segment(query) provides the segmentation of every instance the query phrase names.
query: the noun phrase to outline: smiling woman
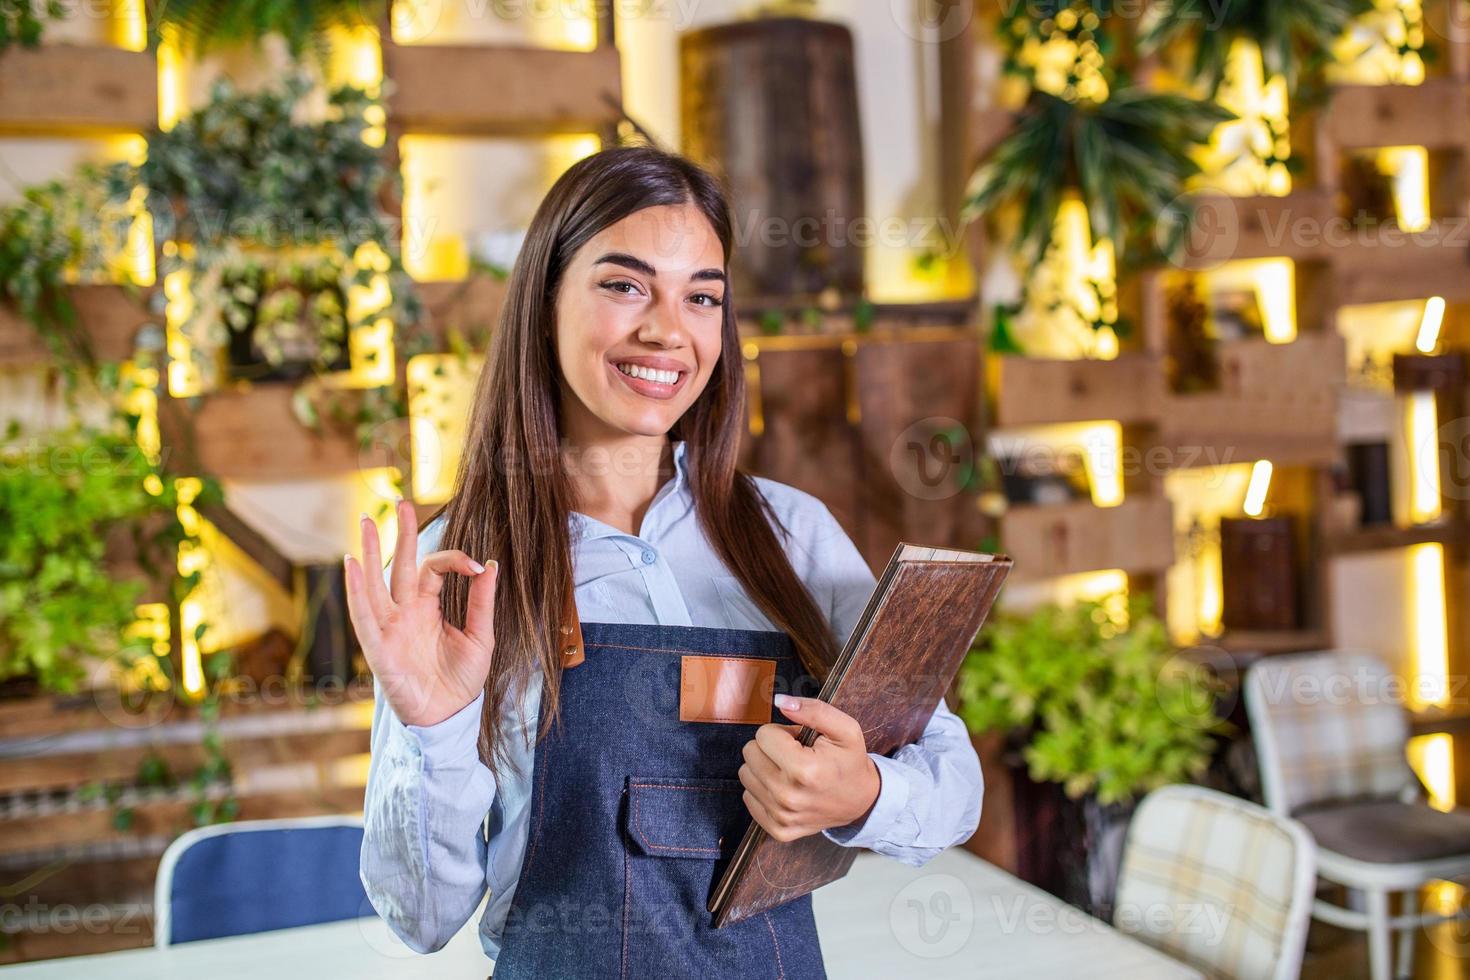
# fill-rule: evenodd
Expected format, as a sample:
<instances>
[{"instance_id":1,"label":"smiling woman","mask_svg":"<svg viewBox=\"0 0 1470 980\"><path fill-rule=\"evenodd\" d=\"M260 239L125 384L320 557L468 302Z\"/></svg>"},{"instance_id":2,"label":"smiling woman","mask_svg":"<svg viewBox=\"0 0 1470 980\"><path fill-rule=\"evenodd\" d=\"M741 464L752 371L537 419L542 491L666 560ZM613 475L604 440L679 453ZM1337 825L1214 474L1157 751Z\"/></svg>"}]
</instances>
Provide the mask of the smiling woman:
<instances>
[{"instance_id":1,"label":"smiling woman","mask_svg":"<svg viewBox=\"0 0 1470 980\"><path fill-rule=\"evenodd\" d=\"M479 933L499 979L689 976L822 978L825 974L809 895L717 930L705 906L714 880L752 820L779 841L821 833L840 845L870 848L916 866L974 832L981 798L979 765L964 726L941 702L920 739L887 757L868 752L855 719L808 694L816 691L874 588L873 574L827 508L809 493L736 469L745 394L727 272L732 238L729 208L718 182L687 160L651 148L623 147L592 155L569 168L540 205L510 278L508 298L477 388L455 494L419 536L413 508L400 502L394 560L381 580L377 527L363 516L363 563L348 555L345 568L353 621L376 680L373 750L365 808L361 877L375 908L418 951L442 947L491 892ZM802 746L796 721L822 736Z\"/></svg>"}]
</instances>

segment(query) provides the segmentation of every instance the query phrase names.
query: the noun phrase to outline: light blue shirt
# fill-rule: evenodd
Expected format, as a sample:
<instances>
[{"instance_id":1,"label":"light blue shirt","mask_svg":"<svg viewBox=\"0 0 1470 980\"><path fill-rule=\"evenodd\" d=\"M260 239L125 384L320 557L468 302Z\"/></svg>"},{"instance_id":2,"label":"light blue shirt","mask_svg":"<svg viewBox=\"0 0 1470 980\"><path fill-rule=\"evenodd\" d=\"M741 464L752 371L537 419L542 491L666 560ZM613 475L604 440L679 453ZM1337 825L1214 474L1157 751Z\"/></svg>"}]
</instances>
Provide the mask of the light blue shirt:
<instances>
[{"instance_id":1,"label":"light blue shirt","mask_svg":"<svg viewBox=\"0 0 1470 980\"><path fill-rule=\"evenodd\" d=\"M537 673L519 710L507 710L503 732L520 773L505 772L499 786L476 752L483 694L456 714L432 726L404 725L376 691L360 875L371 903L406 944L420 953L440 949L468 920L490 890L478 932L487 955L496 958L525 852L541 679ZM687 476L683 441L673 442L675 474L655 495L636 537L578 512L570 515L576 604L582 621L776 630L717 555L698 526ZM964 723L941 701L920 739L887 757L870 753L880 773L880 792L864 821L821 832L838 844L867 848L917 867L944 849L969 837L978 825L982 796L981 769ZM794 569L826 616L839 647L847 640L876 584L872 571L826 506L814 496L771 479L754 478L787 532L784 543ZM423 528L418 540L419 559L439 549L443 517Z\"/></svg>"}]
</instances>

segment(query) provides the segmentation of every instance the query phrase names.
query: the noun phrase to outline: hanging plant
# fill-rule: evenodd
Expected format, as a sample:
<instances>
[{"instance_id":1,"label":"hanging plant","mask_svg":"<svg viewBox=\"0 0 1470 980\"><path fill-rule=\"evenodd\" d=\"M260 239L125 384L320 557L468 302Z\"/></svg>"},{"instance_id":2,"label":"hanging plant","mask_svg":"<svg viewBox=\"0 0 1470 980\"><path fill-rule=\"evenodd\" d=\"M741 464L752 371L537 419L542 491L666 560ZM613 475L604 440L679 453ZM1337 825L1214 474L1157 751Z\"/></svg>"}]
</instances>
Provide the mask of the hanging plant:
<instances>
[{"instance_id":1,"label":"hanging plant","mask_svg":"<svg viewBox=\"0 0 1470 980\"><path fill-rule=\"evenodd\" d=\"M191 304L181 326L205 386L215 381L220 355L248 326L253 331L239 348L258 355L284 377L341 368L347 330L388 318L401 327L419 319L420 305L401 262L395 227L379 205L380 195L401 179L388 165L382 148L365 141L369 117L382 111L381 101L361 89L343 86L329 92L321 119L309 120L305 100L313 85L304 74L289 76L279 88L248 94L239 93L227 79L215 83L208 104L169 131L150 134L146 162L115 174L119 194L133 182L143 185L156 236L163 239L162 275L187 271ZM382 301L347 314L347 295L353 287L372 287L379 276L386 277L388 289L371 291Z\"/></svg>"},{"instance_id":2,"label":"hanging plant","mask_svg":"<svg viewBox=\"0 0 1470 980\"><path fill-rule=\"evenodd\" d=\"M387 16L388 0L319 0L283 3L278 0L156 0L149 4L149 42L155 49L165 34L175 40L185 54L197 57L230 47L246 45L258 46L268 34L282 37L294 59L309 54L320 64L327 64L331 51L330 36L333 28L356 29L366 27L377 28Z\"/></svg>"},{"instance_id":3,"label":"hanging plant","mask_svg":"<svg viewBox=\"0 0 1470 980\"><path fill-rule=\"evenodd\" d=\"M1104 101L1070 100L1034 91L1011 134L994 148L973 176L964 209L967 220L1008 205L1020 209L1014 247L1033 264L1040 262L1051 240L1060 206L1069 191L1079 194L1087 212L1094 240L1111 242L1117 258L1159 250L1174 256L1184 244L1193 215L1185 194L1185 182L1201 170L1194 157L1218 124L1236 117L1216 103L1178 95L1150 93L1133 87L1113 88Z\"/></svg>"},{"instance_id":4,"label":"hanging plant","mask_svg":"<svg viewBox=\"0 0 1470 980\"><path fill-rule=\"evenodd\" d=\"M70 383L77 381L76 368L96 369L97 362L87 334L78 328L77 312L70 296L70 287L81 282L119 282L115 267L125 251L128 235L137 214L126 193L114 194L109 188L107 170L94 164L83 164L68 176L24 189L20 200L0 209L0 298L35 328ZM137 293L136 284L125 278L121 283Z\"/></svg>"},{"instance_id":5,"label":"hanging plant","mask_svg":"<svg viewBox=\"0 0 1470 980\"><path fill-rule=\"evenodd\" d=\"M1152 8L1138 48L1147 55L1179 42L1193 47L1191 78L1204 84L1213 96L1224 82L1231 46L1238 40L1248 40L1258 46L1267 77L1283 77L1290 93L1295 93L1303 80L1316 76L1332 59L1332 49L1356 18L1375 10L1374 0L1237 0L1221 5L1210 0L1164 0Z\"/></svg>"}]
</instances>

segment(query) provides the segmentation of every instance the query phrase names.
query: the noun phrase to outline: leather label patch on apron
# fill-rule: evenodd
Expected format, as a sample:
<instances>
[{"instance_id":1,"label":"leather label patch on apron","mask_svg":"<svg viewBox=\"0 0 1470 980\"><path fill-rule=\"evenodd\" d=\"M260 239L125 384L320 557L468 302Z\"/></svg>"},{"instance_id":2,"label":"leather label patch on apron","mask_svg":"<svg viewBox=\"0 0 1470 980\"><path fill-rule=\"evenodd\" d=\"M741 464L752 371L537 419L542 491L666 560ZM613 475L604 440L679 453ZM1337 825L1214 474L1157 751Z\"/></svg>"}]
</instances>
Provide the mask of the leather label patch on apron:
<instances>
[{"instance_id":1,"label":"leather label patch on apron","mask_svg":"<svg viewBox=\"0 0 1470 980\"><path fill-rule=\"evenodd\" d=\"M775 660L683 655L681 665L679 716L680 721L764 724L772 721L774 685L776 664Z\"/></svg>"}]
</instances>

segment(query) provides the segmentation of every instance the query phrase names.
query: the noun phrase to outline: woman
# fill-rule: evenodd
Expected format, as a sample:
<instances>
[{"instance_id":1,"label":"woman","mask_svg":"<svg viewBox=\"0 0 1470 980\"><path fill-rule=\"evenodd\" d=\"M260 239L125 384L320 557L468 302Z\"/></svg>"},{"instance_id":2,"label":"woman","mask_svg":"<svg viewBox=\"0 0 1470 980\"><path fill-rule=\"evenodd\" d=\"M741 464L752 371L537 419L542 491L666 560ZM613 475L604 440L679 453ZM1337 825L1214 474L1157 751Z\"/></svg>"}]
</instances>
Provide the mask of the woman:
<instances>
[{"instance_id":1,"label":"woman","mask_svg":"<svg viewBox=\"0 0 1470 980\"><path fill-rule=\"evenodd\" d=\"M867 754L855 720L812 696L875 585L873 574L827 508L810 494L735 469L744 409L743 376L727 274L732 241L730 211L716 180L686 160L649 147L618 147L587 157L567 170L539 207L510 278L506 304L479 381L454 496L418 535L413 508L400 500L394 557L381 581L377 527L361 518L363 560L344 560L351 615L377 684L361 875L374 907L414 950L441 948L491 892L479 932L497 978L824 977L809 895L716 931L704 902L751 819L782 841L820 832L841 845L869 848L916 866L974 831L980 811L980 768L963 725L941 702L921 739L888 757ZM774 663L774 698L718 715L692 686L717 689L755 661ZM823 736L806 748L794 736L804 722Z\"/></svg>"}]
</instances>

